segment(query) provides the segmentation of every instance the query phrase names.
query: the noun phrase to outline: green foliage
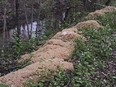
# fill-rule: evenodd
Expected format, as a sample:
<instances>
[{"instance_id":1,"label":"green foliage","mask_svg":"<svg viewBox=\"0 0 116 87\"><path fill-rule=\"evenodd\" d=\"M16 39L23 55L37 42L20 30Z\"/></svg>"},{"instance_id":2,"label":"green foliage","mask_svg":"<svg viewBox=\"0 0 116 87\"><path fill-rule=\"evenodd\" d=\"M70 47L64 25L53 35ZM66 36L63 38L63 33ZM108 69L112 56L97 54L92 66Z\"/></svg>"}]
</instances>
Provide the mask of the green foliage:
<instances>
[{"instance_id":1,"label":"green foliage","mask_svg":"<svg viewBox=\"0 0 116 87\"><path fill-rule=\"evenodd\" d=\"M74 70L73 72L65 71L60 71L55 74L57 75L51 76L47 79L43 79L43 77L39 78L39 79L38 83L36 83L31 80L29 82L29 86L32 87L73 87L105 87L109 86L110 87L111 82L114 83L115 83L116 77L111 75L107 76L104 78L100 77L100 75L98 75L98 72L102 72L102 71L106 65L111 55L112 51L112 50L116 48L116 39L115 34L113 34L116 30L116 25L115 21L116 17L116 12L112 13L109 13L101 17L98 17L97 19L104 27L100 29L96 30L97 29L84 29L81 31L82 33L88 40L87 42L83 42L81 38L76 40L76 45L75 50L72 56L72 58L74 66ZM28 51L30 52L34 50L35 50L37 41L34 39L33 38L26 42L25 42L20 39L16 37L14 37L13 47L9 49L3 49L2 52L2 58L3 56L6 61L7 59L5 58L16 58ZM63 28L67 27L71 24L75 24L77 21L78 16L76 15L80 15L82 14L75 13L71 20L73 21L66 22L60 26ZM44 40L46 40L53 35L53 33L52 29L46 31L39 40L40 40L39 44L40 43Z\"/></svg>"},{"instance_id":2,"label":"green foliage","mask_svg":"<svg viewBox=\"0 0 116 87\"><path fill-rule=\"evenodd\" d=\"M28 83L29 87L63 87L69 85L70 81L70 76L68 75L69 74L63 71L58 71L56 75L52 76L51 76L48 78L43 75L41 76L43 77L39 78L39 83L37 84L35 83L31 80L28 82L29 84ZM43 78L44 78L44 79L43 80ZM46 78L47 78L47 79L46 80Z\"/></svg>"},{"instance_id":3,"label":"green foliage","mask_svg":"<svg viewBox=\"0 0 116 87\"><path fill-rule=\"evenodd\" d=\"M67 85L69 81L70 78L68 76L65 72L61 71L56 74L58 75L56 75L50 80L49 87L63 87Z\"/></svg>"},{"instance_id":4,"label":"green foliage","mask_svg":"<svg viewBox=\"0 0 116 87\"><path fill-rule=\"evenodd\" d=\"M115 31L115 22L112 20L115 16L116 18L115 13L111 13L104 16L99 19L102 24L104 24L105 27L101 29L98 30L94 29L86 29L82 31L84 36L87 37L88 41L85 43L80 39L76 40L77 45L76 48L76 49L73 55L74 60L77 60L78 62L79 63L75 63L75 70L73 80L72 80L74 85L71 87L103 87L110 86L111 82L109 81L114 82L114 80L109 79L113 77L114 76L107 76L105 79L99 76L99 74L97 78L97 71L95 70L99 70L99 71L103 69L107 63L107 62L110 57L112 50L115 49L116 41L115 41L116 39L113 35L112 37L112 32Z\"/></svg>"},{"instance_id":5,"label":"green foliage","mask_svg":"<svg viewBox=\"0 0 116 87\"><path fill-rule=\"evenodd\" d=\"M36 46L36 40L33 38L30 39L26 42L22 40L17 37L15 37L13 43L13 48L12 46L13 54L13 55L17 57L17 56L21 56L20 55L25 53L26 51L30 52L34 51L34 50Z\"/></svg>"},{"instance_id":6,"label":"green foliage","mask_svg":"<svg viewBox=\"0 0 116 87\"><path fill-rule=\"evenodd\" d=\"M112 27L112 30L115 30L116 28L116 12L112 12L114 13L106 13L106 15L101 16L96 19L99 20L99 23L100 21L103 26L109 25L111 29Z\"/></svg>"},{"instance_id":7,"label":"green foliage","mask_svg":"<svg viewBox=\"0 0 116 87\"><path fill-rule=\"evenodd\" d=\"M115 6L116 8L116 1L115 0L111 2L112 6Z\"/></svg>"},{"instance_id":8,"label":"green foliage","mask_svg":"<svg viewBox=\"0 0 116 87\"><path fill-rule=\"evenodd\" d=\"M48 29L50 30L45 30L44 34L41 36L39 40L41 41L46 40L52 36L53 36L54 32L52 29Z\"/></svg>"},{"instance_id":9,"label":"green foliage","mask_svg":"<svg viewBox=\"0 0 116 87\"><path fill-rule=\"evenodd\" d=\"M76 62L74 61L74 64L75 68L74 72L73 72L69 74L66 72L59 72L54 76L51 79L47 80L43 80L39 81L39 86L34 86L37 87L44 87L45 83L48 83L48 87L62 87L66 86L77 87L105 87L107 86L106 82L108 83L107 79L99 79L99 77L95 77L96 75L96 69L100 69L104 68L105 64L105 62L109 57L111 53L112 49L111 46L110 35L111 29L107 27L98 30L94 29L86 29L83 31L82 31L84 35L88 38L88 42L84 43L81 39L76 40L77 46L76 44L76 49L73 55L73 60L77 60L76 61ZM32 85L31 87L33 87Z\"/></svg>"},{"instance_id":10,"label":"green foliage","mask_svg":"<svg viewBox=\"0 0 116 87\"><path fill-rule=\"evenodd\" d=\"M82 31L84 35L88 38L88 40L85 44L82 40L77 40L76 43L77 43L76 50L75 50L73 58L76 60L78 60L78 64L75 65L75 69L74 76L72 82L73 80L73 87L94 87L92 86L97 87L105 87L107 86L102 80L105 80L101 78L101 81L98 77L93 77L96 76L96 69L100 69L104 68L106 60L108 60L108 58L109 58L112 51L110 37L111 33L110 35L110 31L112 30L107 27L97 30L95 29L86 29ZM99 82L99 83L96 82L100 81Z\"/></svg>"},{"instance_id":11,"label":"green foliage","mask_svg":"<svg viewBox=\"0 0 116 87\"><path fill-rule=\"evenodd\" d=\"M87 14L87 12L80 12L76 11L78 12L74 11L77 9L71 9L70 12L71 13L67 15L69 15L69 19L68 17L60 26L61 29L65 29L65 28L73 26L84 19L84 18Z\"/></svg>"},{"instance_id":12,"label":"green foliage","mask_svg":"<svg viewBox=\"0 0 116 87\"><path fill-rule=\"evenodd\" d=\"M0 84L0 87L8 87L8 85Z\"/></svg>"},{"instance_id":13,"label":"green foliage","mask_svg":"<svg viewBox=\"0 0 116 87\"><path fill-rule=\"evenodd\" d=\"M116 79L114 75L110 74L111 75L106 75L104 79L101 74L105 67L110 57L113 50L116 46L116 39L112 32L116 31L116 27L115 23L112 19L115 17L114 13L110 14L106 14L105 16L101 17L98 19L104 26L103 28L99 29L85 29L81 30L82 34L89 40L87 42L83 42L81 38L75 41L77 45L76 44L75 50L72 56L72 58L74 65L74 71L69 73L64 71L61 71L57 73L57 74L50 78L46 80L39 80L38 84L40 84L34 87L45 87L47 83L47 87L83 87L114 87L115 85L115 79ZM110 16L111 15L113 16Z\"/></svg>"},{"instance_id":14,"label":"green foliage","mask_svg":"<svg viewBox=\"0 0 116 87\"><path fill-rule=\"evenodd\" d=\"M14 45L10 47L11 48L7 47L2 50L2 57L7 58L7 59L10 58L20 58L18 57L26 52L30 52L34 51L35 47L36 49L36 45L35 41L36 43L35 39L30 39L29 41L25 42L17 37L15 37L12 44Z\"/></svg>"},{"instance_id":15,"label":"green foliage","mask_svg":"<svg viewBox=\"0 0 116 87\"><path fill-rule=\"evenodd\" d=\"M37 43L35 39L33 39L33 38L27 41L26 42L22 40L15 36L14 35L14 39L12 44L13 45L9 47L9 46L4 48L4 49L1 50L0 55L0 62L1 60L0 65L4 68L1 68L0 73L1 71L1 75L7 74L8 73L13 70L18 70L16 69L22 68L28 65L29 64L30 64L29 60L26 60L19 64L17 60L21 57L20 56L26 53L28 53L33 51L38 48L37 47L36 43ZM31 54L30 57L31 59Z\"/></svg>"}]
</instances>

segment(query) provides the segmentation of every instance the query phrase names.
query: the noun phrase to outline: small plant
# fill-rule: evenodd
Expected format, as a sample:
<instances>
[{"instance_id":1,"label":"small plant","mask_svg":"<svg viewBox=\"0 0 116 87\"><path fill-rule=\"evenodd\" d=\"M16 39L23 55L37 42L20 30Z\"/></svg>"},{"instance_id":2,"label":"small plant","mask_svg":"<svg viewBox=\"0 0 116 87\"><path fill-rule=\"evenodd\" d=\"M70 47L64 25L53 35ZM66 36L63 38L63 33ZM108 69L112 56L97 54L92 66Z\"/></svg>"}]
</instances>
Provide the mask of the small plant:
<instances>
[{"instance_id":1,"label":"small plant","mask_svg":"<svg viewBox=\"0 0 116 87\"><path fill-rule=\"evenodd\" d=\"M8 85L0 84L0 87L8 87Z\"/></svg>"},{"instance_id":2,"label":"small plant","mask_svg":"<svg viewBox=\"0 0 116 87\"><path fill-rule=\"evenodd\" d=\"M116 13L111 13L109 14L106 14L105 16L98 18L98 21L105 26L103 28L99 29L85 29L81 30L82 34L89 40L87 42L83 42L81 38L76 40L75 43L77 44L75 48L75 50L72 56L72 58L74 66L74 71L69 73L65 71L61 71L57 72L57 74L48 79L44 80L40 80L38 83L39 85L35 87L46 87L46 83L47 85L47 87L84 87L113 87L116 85L115 82L115 74L104 74L107 70L105 69L108 63L108 62L111 58L112 51L116 48L116 40L115 35L112 34L112 32L116 31L115 29L116 26L114 21L111 20L115 17L116 17L114 14ZM113 16L111 16L109 15L111 14Z\"/></svg>"}]
</instances>

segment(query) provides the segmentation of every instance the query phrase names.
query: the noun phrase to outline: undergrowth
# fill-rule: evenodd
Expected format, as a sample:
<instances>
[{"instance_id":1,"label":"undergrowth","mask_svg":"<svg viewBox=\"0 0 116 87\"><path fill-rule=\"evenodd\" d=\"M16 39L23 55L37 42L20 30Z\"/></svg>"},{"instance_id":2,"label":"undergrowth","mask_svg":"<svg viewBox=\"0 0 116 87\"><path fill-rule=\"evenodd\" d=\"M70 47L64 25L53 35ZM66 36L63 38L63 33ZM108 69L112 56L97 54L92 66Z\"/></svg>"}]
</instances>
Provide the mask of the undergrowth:
<instances>
[{"instance_id":1,"label":"undergrowth","mask_svg":"<svg viewBox=\"0 0 116 87\"><path fill-rule=\"evenodd\" d=\"M112 55L113 50L116 50L116 12L113 13L109 13L101 17L98 17L97 19L104 27L97 30L95 29L86 29L80 30L82 33L88 40L87 42L83 42L81 38L76 40L75 39L76 45L75 50L72 56L72 61L74 65L74 71L60 71L55 75L48 78L50 79L42 79L43 77L39 80L37 84L36 85L33 81L29 82L30 87L115 87L116 85L116 73L105 73L108 72L106 67L109 61L109 60L113 60Z\"/></svg>"},{"instance_id":2,"label":"undergrowth","mask_svg":"<svg viewBox=\"0 0 116 87\"><path fill-rule=\"evenodd\" d=\"M52 37L56 32L57 34L57 30L56 29L52 29L52 28L49 23L52 23L48 20L48 23L46 23L45 27L45 31L41 36L41 37L36 38L32 38L28 40L23 40L19 38L14 34L13 42L9 45L8 45L2 49L0 49L0 67L1 65L0 69L1 67L0 72L0 76L2 76L12 71L14 71L24 67L30 64L29 61L31 60L27 60L20 64L16 61L21 58L20 57L20 56L25 54L30 53L37 50L37 49L45 43L45 41ZM56 24L60 26L58 27L62 29L69 27L73 25L79 21L88 13L84 12L86 13L75 12L77 13L71 15L73 16L69 17L71 18L69 19L73 21L71 21L67 20L62 23L58 24L58 23ZM79 20L76 20L77 19Z\"/></svg>"},{"instance_id":3,"label":"undergrowth","mask_svg":"<svg viewBox=\"0 0 116 87\"><path fill-rule=\"evenodd\" d=\"M53 34L53 31L47 30L46 30L43 35L39 38L32 38L28 40L24 41L25 40L18 38L14 33L14 36L13 41L11 45L7 45L7 46L1 49L0 50L0 76L2 76L12 71L15 71L26 66L30 64L30 60L25 60L24 62L18 63L17 60L20 59L20 56L25 54L30 53L37 50L38 48L44 44L46 40L50 38Z\"/></svg>"},{"instance_id":4,"label":"undergrowth","mask_svg":"<svg viewBox=\"0 0 116 87\"><path fill-rule=\"evenodd\" d=\"M116 85L116 72L112 73L104 74L107 72L107 68L105 68L110 60L114 60L113 59L111 56L112 52L116 49L116 37L114 33L116 32L116 12L112 13L110 13L96 19L105 27L97 30L95 29L84 29L83 28L82 33L88 40L87 42L83 42L81 38L75 41L77 45L76 44L75 50L72 56L72 61L74 65L74 71L63 71L57 72L57 74L46 80L40 80L37 85L31 84L31 86L30 87L115 87ZM47 83L47 86L46 85Z\"/></svg>"}]
</instances>

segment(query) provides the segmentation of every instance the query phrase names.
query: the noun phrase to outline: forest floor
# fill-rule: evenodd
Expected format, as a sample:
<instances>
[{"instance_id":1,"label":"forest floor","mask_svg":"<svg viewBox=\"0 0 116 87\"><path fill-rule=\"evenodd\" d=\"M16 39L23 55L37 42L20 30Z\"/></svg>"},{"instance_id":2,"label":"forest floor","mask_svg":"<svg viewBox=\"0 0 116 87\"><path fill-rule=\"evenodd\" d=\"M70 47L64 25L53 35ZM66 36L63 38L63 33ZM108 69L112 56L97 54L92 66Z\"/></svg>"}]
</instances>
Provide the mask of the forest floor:
<instances>
[{"instance_id":1,"label":"forest floor","mask_svg":"<svg viewBox=\"0 0 116 87\"><path fill-rule=\"evenodd\" d=\"M76 25L73 27L66 29L62 30L62 31L57 33L56 35L46 42L44 46L35 52L31 54L24 55L22 58L25 60L31 56L31 60L32 64L24 68L14 72L12 72L4 76L0 77L0 81L3 83L6 83L11 86L12 85L17 87L21 87L22 86L22 82L27 81L27 79L29 79L29 83L24 85L32 87L115 87L116 85L116 36L115 38L116 25L115 21L116 17L116 8L114 7L106 7L106 8L90 13L85 19L88 21L81 22ZM97 16L101 16L102 17L93 18ZM54 72L58 72L54 75L53 74ZM43 69L45 69L44 73ZM38 79L39 77L39 81L38 83ZM72 54L73 51L73 56Z\"/></svg>"}]
</instances>

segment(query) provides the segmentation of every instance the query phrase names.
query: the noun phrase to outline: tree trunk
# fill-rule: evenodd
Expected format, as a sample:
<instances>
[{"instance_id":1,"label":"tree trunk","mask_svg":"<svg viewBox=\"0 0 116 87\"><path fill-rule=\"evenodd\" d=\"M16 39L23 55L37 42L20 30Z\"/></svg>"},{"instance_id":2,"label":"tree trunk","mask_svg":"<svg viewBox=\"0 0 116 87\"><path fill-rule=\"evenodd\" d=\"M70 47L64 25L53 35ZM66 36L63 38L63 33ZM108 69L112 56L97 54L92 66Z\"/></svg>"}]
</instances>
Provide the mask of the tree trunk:
<instances>
[{"instance_id":1,"label":"tree trunk","mask_svg":"<svg viewBox=\"0 0 116 87\"><path fill-rule=\"evenodd\" d=\"M28 20L28 18L26 9L25 5L26 1L24 3L24 9L26 21L27 29L28 37L28 39L30 35L29 31L30 33L29 28L28 23L29 25Z\"/></svg>"},{"instance_id":2,"label":"tree trunk","mask_svg":"<svg viewBox=\"0 0 116 87\"><path fill-rule=\"evenodd\" d=\"M4 10L4 14L3 18L4 22L3 29L3 43L2 47L4 48L5 46L5 41L6 37L5 37L6 25L6 11L7 9L6 8L7 0L5 0Z\"/></svg>"},{"instance_id":3,"label":"tree trunk","mask_svg":"<svg viewBox=\"0 0 116 87\"><path fill-rule=\"evenodd\" d=\"M39 26L40 20L40 16L41 8L40 10L41 4L41 0L38 0L39 7L37 11L37 21L36 34L36 39L38 36Z\"/></svg>"},{"instance_id":4,"label":"tree trunk","mask_svg":"<svg viewBox=\"0 0 116 87\"><path fill-rule=\"evenodd\" d=\"M15 0L15 4L16 12L16 20L17 32L17 36L20 37L20 32L19 19L19 0Z\"/></svg>"},{"instance_id":5,"label":"tree trunk","mask_svg":"<svg viewBox=\"0 0 116 87\"><path fill-rule=\"evenodd\" d=\"M32 4L31 5L31 27L30 31L29 40L31 38L32 34L33 22L33 9L34 11L33 4L33 0L31 0Z\"/></svg>"}]
</instances>

